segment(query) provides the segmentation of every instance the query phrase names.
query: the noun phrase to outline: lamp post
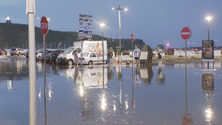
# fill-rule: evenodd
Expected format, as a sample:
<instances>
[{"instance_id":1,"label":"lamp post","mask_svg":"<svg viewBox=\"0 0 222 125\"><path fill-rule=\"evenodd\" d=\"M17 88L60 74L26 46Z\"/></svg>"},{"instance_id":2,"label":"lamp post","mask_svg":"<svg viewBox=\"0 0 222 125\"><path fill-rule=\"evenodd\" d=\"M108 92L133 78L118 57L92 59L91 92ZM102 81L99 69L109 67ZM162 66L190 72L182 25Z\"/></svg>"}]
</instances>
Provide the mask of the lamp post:
<instances>
[{"instance_id":1,"label":"lamp post","mask_svg":"<svg viewBox=\"0 0 222 125\"><path fill-rule=\"evenodd\" d=\"M112 10L118 10L119 12L119 45L121 45L121 19L120 10L124 10L127 11L127 8L120 8L120 4L118 8L112 8Z\"/></svg>"},{"instance_id":2,"label":"lamp post","mask_svg":"<svg viewBox=\"0 0 222 125\"><path fill-rule=\"evenodd\" d=\"M167 49L168 51L169 44L168 42L167 45Z\"/></svg>"},{"instance_id":3,"label":"lamp post","mask_svg":"<svg viewBox=\"0 0 222 125\"><path fill-rule=\"evenodd\" d=\"M100 25L102 28L102 48L103 60L103 64L104 62L104 49L103 36L103 28L105 25L106 24L102 23Z\"/></svg>"},{"instance_id":4,"label":"lamp post","mask_svg":"<svg viewBox=\"0 0 222 125\"><path fill-rule=\"evenodd\" d=\"M208 41L209 39L209 23L212 18L212 17L209 16L204 18L208 21Z\"/></svg>"}]
</instances>

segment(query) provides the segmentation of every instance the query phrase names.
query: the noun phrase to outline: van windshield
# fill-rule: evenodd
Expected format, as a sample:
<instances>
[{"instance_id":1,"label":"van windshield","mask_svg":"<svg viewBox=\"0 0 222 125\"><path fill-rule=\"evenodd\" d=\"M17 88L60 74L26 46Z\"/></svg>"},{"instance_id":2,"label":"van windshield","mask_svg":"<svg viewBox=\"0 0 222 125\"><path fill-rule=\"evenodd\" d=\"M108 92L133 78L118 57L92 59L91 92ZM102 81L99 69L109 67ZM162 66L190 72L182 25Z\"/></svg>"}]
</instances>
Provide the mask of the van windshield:
<instances>
[{"instance_id":1,"label":"van windshield","mask_svg":"<svg viewBox=\"0 0 222 125\"><path fill-rule=\"evenodd\" d=\"M70 48L66 49L63 53L63 54L67 54L71 53L74 49L75 48Z\"/></svg>"}]
</instances>

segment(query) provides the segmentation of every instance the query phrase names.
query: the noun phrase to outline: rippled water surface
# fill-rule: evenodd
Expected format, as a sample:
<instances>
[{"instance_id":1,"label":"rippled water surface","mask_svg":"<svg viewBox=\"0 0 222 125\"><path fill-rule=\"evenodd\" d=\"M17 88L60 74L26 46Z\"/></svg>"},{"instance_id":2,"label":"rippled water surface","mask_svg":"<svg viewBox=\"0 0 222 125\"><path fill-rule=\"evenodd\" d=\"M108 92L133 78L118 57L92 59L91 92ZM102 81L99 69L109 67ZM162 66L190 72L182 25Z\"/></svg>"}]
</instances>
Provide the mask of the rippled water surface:
<instances>
[{"instance_id":1,"label":"rippled water surface","mask_svg":"<svg viewBox=\"0 0 222 125\"><path fill-rule=\"evenodd\" d=\"M46 124L51 125L71 125L75 124L86 125L111 125L115 124L119 125L123 124L134 125L189 125L193 124L198 125L222 125L222 91L221 79L222 71L220 63L215 64L215 70L202 70L200 64L187 64L187 80L185 76L185 64L176 64L162 67L156 66L148 67L142 66L139 68L128 66L113 66L109 67L95 66L91 67L85 66L73 67L65 66L47 65L46 96L44 94L44 67L42 63L38 62L36 66L37 84L37 124L42 125ZM25 60L0 60L0 124L3 125L29 125L29 73L28 62Z\"/></svg>"}]
</instances>

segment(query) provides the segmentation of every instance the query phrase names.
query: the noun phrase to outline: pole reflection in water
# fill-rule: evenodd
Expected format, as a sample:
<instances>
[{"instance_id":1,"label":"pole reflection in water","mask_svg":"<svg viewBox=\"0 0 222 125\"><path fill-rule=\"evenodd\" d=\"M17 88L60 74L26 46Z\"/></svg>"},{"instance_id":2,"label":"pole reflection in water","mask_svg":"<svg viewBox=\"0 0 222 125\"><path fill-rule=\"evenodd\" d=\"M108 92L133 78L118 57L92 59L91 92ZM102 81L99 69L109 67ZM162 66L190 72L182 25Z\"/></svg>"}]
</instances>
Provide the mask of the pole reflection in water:
<instances>
[{"instance_id":1,"label":"pole reflection in water","mask_svg":"<svg viewBox=\"0 0 222 125\"><path fill-rule=\"evenodd\" d=\"M120 91L119 98L120 104L120 108L122 108L122 87L121 83L122 77L121 66L116 66L116 69L119 82L120 86Z\"/></svg>"},{"instance_id":2,"label":"pole reflection in water","mask_svg":"<svg viewBox=\"0 0 222 125\"><path fill-rule=\"evenodd\" d=\"M133 61L132 63L132 107L135 108L135 101L134 90L134 86L133 73Z\"/></svg>"},{"instance_id":3,"label":"pole reflection in water","mask_svg":"<svg viewBox=\"0 0 222 125\"><path fill-rule=\"evenodd\" d=\"M45 125L47 125L47 120L48 122L47 115L47 106L46 93L46 81L44 84L44 99L45 113Z\"/></svg>"},{"instance_id":4,"label":"pole reflection in water","mask_svg":"<svg viewBox=\"0 0 222 125\"><path fill-rule=\"evenodd\" d=\"M205 116L206 120L204 121L206 121L208 125L211 125L211 120L212 122L214 112L213 111L210 105L210 95L213 95L214 93L214 74L209 72L210 73L203 73L202 76L202 90L205 94L206 92L207 104L207 108L205 110Z\"/></svg>"},{"instance_id":5,"label":"pole reflection in water","mask_svg":"<svg viewBox=\"0 0 222 125\"><path fill-rule=\"evenodd\" d=\"M187 116L191 114L188 113L187 98L187 64L185 64L185 103L186 111L185 116L182 117L182 125L192 125L193 123L193 119Z\"/></svg>"},{"instance_id":6,"label":"pole reflection in water","mask_svg":"<svg viewBox=\"0 0 222 125\"><path fill-rule=\"evenodd\" d=\"M156 79L159 84L164 84L165 80L165 76L162 72L162 66L159 66L157 77L157 79Z\"/></svg>"}]
</instances>

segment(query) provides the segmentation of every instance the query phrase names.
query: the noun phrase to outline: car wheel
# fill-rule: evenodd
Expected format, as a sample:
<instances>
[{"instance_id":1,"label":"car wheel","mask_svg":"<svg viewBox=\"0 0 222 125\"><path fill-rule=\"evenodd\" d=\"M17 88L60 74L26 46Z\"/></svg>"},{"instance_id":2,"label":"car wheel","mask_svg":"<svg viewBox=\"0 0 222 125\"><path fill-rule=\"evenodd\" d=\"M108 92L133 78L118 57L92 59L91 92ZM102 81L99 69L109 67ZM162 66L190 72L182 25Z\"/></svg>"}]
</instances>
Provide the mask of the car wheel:
<instances>
[{"instance_id":1,"label":"car wheel","mask_svg":"<svg viewBox=\"0 0 222 125\"><path fill-rule=\"evenodd\" d=\"M18 53L18 56L20 56L20 53Z\"/></svg>"},{"instance_id":2,"label":"car wheel","mask_svg":"<svg viewBox=\"0 0 222 125\"><path fill-rule=\"evenodd\" d=\"M13 54L10 55L13 56Z\"/></svg>"},{"instance_id":3,"label":"car wheel","mask_svg":"<svg viewBox=\"0 0 222 125\"><path fill-rule=\"evenodd\" d=\"M68 60L68 65L72 65L73 63L73 61L72 60Z\"/></svg>"},{"instance_id":4,"label":"car wheel","mask_svg":"<svg viewBox=\"0 0 222 125\"><path fill-rule=\"evenodd\" d=\"M88 62L89 65L93 65L93 62L91 61Z\"/></svg>"}]
</instances>

